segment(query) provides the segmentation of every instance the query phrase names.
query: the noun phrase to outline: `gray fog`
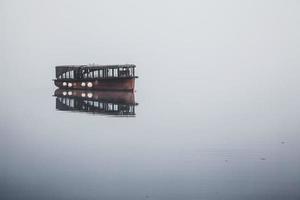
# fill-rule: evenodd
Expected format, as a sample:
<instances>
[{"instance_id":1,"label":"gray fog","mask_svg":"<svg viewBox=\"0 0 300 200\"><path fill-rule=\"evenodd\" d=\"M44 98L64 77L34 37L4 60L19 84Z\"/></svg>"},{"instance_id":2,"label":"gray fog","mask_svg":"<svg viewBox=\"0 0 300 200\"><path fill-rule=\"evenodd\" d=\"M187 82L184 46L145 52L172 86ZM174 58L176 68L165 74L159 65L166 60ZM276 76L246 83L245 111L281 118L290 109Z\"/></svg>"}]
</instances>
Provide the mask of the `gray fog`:
<instances>
[{"instance_id":1,"label":"gray fog","mask_svg":"<svg viewBox=\"0 0 300 200\"><path fill-rule=\"evenodd\" d=\"M249 1L227 0L186 1L90 0L81 1L61 0L44 1L32 0L0 0L0 61L1 77L0 92L1 96L0 113L0 200L27 199L62 199L66 200L83 199L128 199L185 200L280 199L293 200L300 199L300 78L300 2L296 0L255 0ZM55 66L69 64L93 64L135 64L137 76L135 98L138 103L135 117L110 117L102 115L63 111L58 111L55 106L54 90Z\"/></svg>"}]
</instances>

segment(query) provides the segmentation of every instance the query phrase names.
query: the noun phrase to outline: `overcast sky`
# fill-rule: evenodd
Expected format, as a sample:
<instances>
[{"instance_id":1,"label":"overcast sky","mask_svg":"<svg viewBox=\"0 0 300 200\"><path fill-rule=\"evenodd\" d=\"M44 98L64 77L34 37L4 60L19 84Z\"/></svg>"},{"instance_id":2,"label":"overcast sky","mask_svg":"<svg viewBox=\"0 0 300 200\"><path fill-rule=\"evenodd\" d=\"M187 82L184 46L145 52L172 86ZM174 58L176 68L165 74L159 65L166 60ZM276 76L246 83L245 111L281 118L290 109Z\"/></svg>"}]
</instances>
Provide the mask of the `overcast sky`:
<instances>
[{"instance_id":1,"label":"overcast sky","mask_svg":"<svg viewBox=\"0 0 300 200\"><path fill-rule=\"evenodd\" d=\"M0 195L19 195L28 199L52 199L56 195L62 199L110 199L141 199L153 195L159 199L195 199L200 196L209 199L241 199L258 197L285 199L292 197L299 199L299 174L300 62L300 0L237 0L175 1L153 0L149 1L135 0L0 0L0 64L1 74L0 95L1 99L0 110ZM137 65L137 114L135 118L109 118L81 113L55 111L54 85L51 79L55 78L54 65L77 64L90 64L120 64L131 63Z\"/></svg>"},{"instance_id":2,"label":"overcast sky","mask_svg":"<svg viewBox=\"0 0 300 200\"><path fill-rule=\"evenodd\" d=\"M12 0L0 0L0 34L1 68L6 74L2 79L8 80L13 76L21 80L33 80L46 85L49 79L54 78L53 68L55 65L96 63L101 64L112 64L133 63L138 65L138 73L144 77L140 84L144 84L143 80L150 81L156 73L157 81L167 78L172 78L188 80L209 79L208 85L215 84L217 80L229 80L244 81L239 79L257 77L264 85L266 76L275 84L275 79L294 81L293 84L298 83L298 76L293 76L300 73L299 63L300 43L299 33L300 13L300 2L295 0L264 0L242 1L234 0L220 1L216 0L204 1L163 1L159 0L147 1L133 0L85 1L61 0L44 1L34 0L20 1Z\"/></svg>"}]
</instances>

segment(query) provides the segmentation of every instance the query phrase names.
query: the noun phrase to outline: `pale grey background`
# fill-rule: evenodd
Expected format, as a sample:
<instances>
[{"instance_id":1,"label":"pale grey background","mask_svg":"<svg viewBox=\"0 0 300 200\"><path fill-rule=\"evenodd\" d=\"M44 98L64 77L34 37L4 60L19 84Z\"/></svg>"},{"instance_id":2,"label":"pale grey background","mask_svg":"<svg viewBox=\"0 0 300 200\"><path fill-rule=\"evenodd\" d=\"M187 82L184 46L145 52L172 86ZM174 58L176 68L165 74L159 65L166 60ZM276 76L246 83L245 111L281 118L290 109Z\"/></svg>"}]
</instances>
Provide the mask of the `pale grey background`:
<instances>
[{"instance_id":1,"label":"pale grey background","mask_svg":"<svg viewBox=\"0 0 300 200\"><path fill-rule=\"evenodd\" d=\"M242 1L235 0L185 1L115 1L19 0L0 0L0 67L1 71L0 138L0 199L185 199L300 199L300 122L300 67L300 2L295 0L264 0ZM80 113L59 112L55 110L55 98L51 96L55 88L51 80L54 76L54 66L65 64L85 64L89 63L108 64L132 63L137 65L138 76L136 98L139 104L136 118L111 118Z\"/></svg>"}]
</instances>

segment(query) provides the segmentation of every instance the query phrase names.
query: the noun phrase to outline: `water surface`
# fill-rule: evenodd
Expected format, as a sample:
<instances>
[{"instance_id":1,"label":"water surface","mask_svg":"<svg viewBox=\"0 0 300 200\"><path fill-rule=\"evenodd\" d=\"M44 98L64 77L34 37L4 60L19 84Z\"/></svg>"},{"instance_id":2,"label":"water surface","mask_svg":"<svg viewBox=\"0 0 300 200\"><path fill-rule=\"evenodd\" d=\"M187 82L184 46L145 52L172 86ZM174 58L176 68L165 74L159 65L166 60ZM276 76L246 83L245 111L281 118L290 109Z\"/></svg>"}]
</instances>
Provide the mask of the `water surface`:
<instances>
[{"instance_id":1,"label":"water surface","mask_svg":"<svg viewBox=\"0 0 300 200\"><path fill-rule=\"evenodd\" d=\"M300 135L299 44L299 3L295 1L255 1L243 3L237 1L165 2L141 3L137 1L108 2L104 1L75 2L71 1L51 1L43 3L31 0L26 2L12 1L1 1L1 15L0 66L1 71L0 138L0 199L66 199L132 199L186 200L205 199L209 200L256 199L300 199ZM53 83L55 65L70 64L87 64L92 62L103 64L119 64L132 63L137 65L136 73L139 77L136 84L135 100L138 104L135 108L135 117L115 117L93 113L56 110L55 87Z\"/></svg>"}]
</instances>

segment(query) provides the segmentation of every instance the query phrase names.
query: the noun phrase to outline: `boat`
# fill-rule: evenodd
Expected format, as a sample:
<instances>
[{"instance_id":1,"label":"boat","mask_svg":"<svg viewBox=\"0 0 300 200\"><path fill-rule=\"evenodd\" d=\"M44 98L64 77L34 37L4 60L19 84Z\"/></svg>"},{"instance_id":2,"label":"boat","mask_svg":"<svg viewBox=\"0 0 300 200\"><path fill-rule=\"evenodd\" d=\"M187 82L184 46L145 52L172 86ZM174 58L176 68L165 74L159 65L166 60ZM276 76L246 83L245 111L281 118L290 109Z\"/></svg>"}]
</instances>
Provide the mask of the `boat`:
<instances>
[{"instance_id":1,"label":"boat","mask_svg":"<svg viewBox=\"0 0 300 200\"><path fill-rule=\"evenodd\" d=\"M122 116L135 117L135 107L138 105L135 100L134 92L126 91L107 91L85 90L63 89L55 89L54 95L56 98L56 109L62 111L73 111L97 114L100 114L114 116Z\"/></svg>"},{"instance_id":2,"label":"boat","mask_svg":"<svg viewBox=\"0 0 300 200\"><path fill-rule=\"evenodd\" d=\"M54 84L59 88L70 89L74 89L103 90L131 91L134 91L135 85L135 79L138 78L135 74L135 70L136 66L132 64L126 64L124 65L68 65L56 66L56 79L54 79Z\"/></svg>"}]
</instances>

